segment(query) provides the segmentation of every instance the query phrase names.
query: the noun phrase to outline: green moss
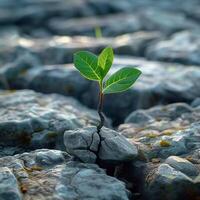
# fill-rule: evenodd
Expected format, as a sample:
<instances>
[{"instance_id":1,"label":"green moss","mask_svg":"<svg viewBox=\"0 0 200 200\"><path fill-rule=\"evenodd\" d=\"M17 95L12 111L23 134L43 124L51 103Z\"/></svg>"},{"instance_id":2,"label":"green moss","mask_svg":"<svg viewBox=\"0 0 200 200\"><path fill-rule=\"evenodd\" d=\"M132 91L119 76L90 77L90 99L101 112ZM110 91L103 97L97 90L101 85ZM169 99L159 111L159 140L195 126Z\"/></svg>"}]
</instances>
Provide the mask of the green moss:
<instances>
[{"instance_id":1,"label":"green moss","mask_svg":"<svg viewBox=\"0 0 200 200\"><path fill-rule=\"evenodd\" d=\"M164 130L162 133L162 135L164 135L171 136L174 132L174 130L170 129L166 129L168 130Z\"/></svg>"},{"instance_id":2,"label":"green moss","mask_svg":"<svg viewBox=\"0 0 200 200\"><path fill-rule=\"evenodd\" d=\"M156 138L158 135L154 133L150 133L146 135L148 138Z\"/></svg>"},{"instance_id":3,"label":"green moss","mask_svg":"<svg viewBox=\"0 0 200 200\"><path fill-rule=\"evenodd\" d=\"M171 146L170 142L169 142L165 140L161 140L160 142L160 146L163 147L167 147Z\"/></svg>"}]
</instances>

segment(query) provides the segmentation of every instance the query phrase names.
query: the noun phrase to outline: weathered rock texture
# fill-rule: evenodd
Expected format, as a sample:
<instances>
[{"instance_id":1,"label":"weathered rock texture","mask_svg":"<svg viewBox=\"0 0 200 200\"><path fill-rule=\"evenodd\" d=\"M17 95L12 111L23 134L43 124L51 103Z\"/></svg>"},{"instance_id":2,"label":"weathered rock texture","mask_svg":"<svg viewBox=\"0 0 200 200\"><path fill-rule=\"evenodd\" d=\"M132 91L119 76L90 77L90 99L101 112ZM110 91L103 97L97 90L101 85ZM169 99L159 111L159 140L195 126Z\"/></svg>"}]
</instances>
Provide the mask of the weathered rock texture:
<instances>
[{"instance_id":1,"label":"weathered rock texture","mask_svg":"<svg viewBox=\"0 0 200 200\"><path fill-rule=\"evenodd\" d=\"M165 199L198 199L200 194L199 185L199 179L200 169L199 165L200 129L199 118L200 120L199 110L199 106L193 107L184 103L177 103L175 104L171 104L164 106L157 106L147 110L141 110L135 111L127 117L126 124L120 125L119 129L123 135L129 138L130 141L139 148L139 153L138 160L120 170L122 174L126 169L126 178L131 182L135 181L136 186L133 186L133 191L135 190L140 192L143 199L150 199L154 200Z\"/></svg>"},{"instance_id":2,"label":"weathered rock texture","mask_svg":"<svg viewBox=\"0 0 200 200\"><path fill-rule=\"evenodd\" d=\"M158 1L152 0L72 0L0 0L0 149L0 200L145 200L199 200L200 194L200 98L200 0L194 0L162 0ZM88 108L96 108L98 101L98 91L97 84L82 78L72 65L73 53L80 50L88 50L97 54L107 45L113 47L115 54L121 55L116 58L111 73L127 65L135 66L141 69L143 73L135 85L125 92L106 96L104 104L104 111L107 116L111 117L115 126L121 125L116 131L104 127L98 135L96 127L99 120L97 113ZM105 126L110 126L107 119ZM78 101L89 107L82 106Z\"/></svg>"},{"instance_id":3,"label":"weathered rock texture","mask_svg":"<svg viewBox=\"0 0 200 200\"><path fill-rule=\"evenodd\" d=\"M1 140L0 142L1 156L6 154L10 155L23 151L30 149L45 148L52 148L63 149L63 135L64 131L79 128L84 126L98 124L98 118L96 113L92 110L88 109L72 98L54 94L50 95L45 95L31 91L27 90L20 91L7 91L0 93L0 111L1 115L0 124L0 134Z\"/></svg>"},{"instance_id":4,"label":"weathered rock texture","mask_svg":"<svg viewBox=\"0 0 200 200\"><path fill-rule=\"evenodd\" d=\"M64 141L66 148L67 152L84 162L89 163L101 162L109 164L114 164L119 165L120 163L127 162L133 160L137 157L138 153L136 146L132 145L127 141L125 137L113 130L105 128L101 129L100 133L98 135L96 127L86 127L88 128L74 130L70 131L66 131L64 135Z\"/></svg>"},{"instance_id":5,"label":"weathered rock texture","mask_svg":"<svg viewBox=\"0 0 200 200\"><path fill-rule=\"evenodd\" d=\"M3 200L7 199L20 200L36 199L39 200L72 200L81 199L86 200L90 199L103 200L114 200L118 199L123 200L128 200L128 192L125 187L124 183L112 177L106 175L105 171L94 164L85 164L78 162L72 161L69 155L63 151L42 149L43 150L37 150L29 153L25 153L17 155L0 158L0 199Z\"/></svg>"},{"instance_id":6,"label":"weathered rock texture","mask_svg":"<svg viewBox=\"0 0 200 200\"><path fill-rule=\"evenodd\" d=\"M104 102L104 110L106 114L119 124L131 111L142 108L148 108L154 105L161 104L165 104L173 102L178 102L182 101L187 102L191 102L200 95L200 88L198 82L200 82L200 70L198 66L186 66L182 65L150 61L144 59L125 57L120 57L115 59L115 64L111 72L111 73L126 65L137 66L144 72L135 85L129 90L123 93L107 95ZM22 57L23 58L18 59L16 63L5 66L0 69L0 86L3 88L15 88L20 89L27 88L46 93L57 93L72 96L79 99L83 104L96 109L98 102L98 85L81 77L78 71L70 65L41 66L38 62L37 58L28 54Z\"/></svg>"}]
</instances>

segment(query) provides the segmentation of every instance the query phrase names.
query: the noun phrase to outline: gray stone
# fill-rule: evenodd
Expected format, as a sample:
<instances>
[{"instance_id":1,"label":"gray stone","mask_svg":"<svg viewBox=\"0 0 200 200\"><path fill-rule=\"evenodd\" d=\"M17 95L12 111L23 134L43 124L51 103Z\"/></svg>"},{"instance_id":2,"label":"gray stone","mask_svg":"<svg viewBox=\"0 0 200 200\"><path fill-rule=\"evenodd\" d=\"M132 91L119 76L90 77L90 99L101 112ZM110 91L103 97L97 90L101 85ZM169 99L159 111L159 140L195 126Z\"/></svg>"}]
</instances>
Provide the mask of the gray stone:
<instances>
[{"instance_id":1,"label":"gray stone","mask_svg":"<svg viewBox=\"0 0 200 200\"><path fill-rule=\"evenodd\" d=\"M95 36L95 28L99 28L101 32L103 37L111 36L111 37L126 33L130 33L138 31L142 29L141 24L137 15L125 14L114 14L114 15L95 17L90 17L78 19L71 19L66 21L65 17L64 19L58 18L54 18L48 22L48 27L51 32L58 35L80 35ZM119 22L122 26L117 26ZM117 20L118 23L116 23Z\"/></svg>"},{"instance_id":2,"label":"gray stone","mask_svg":"<svg viewBox=\"0 0 200 200\"><path fill-rule=\"evenodd\" d=\"M181 30L193 30L197 29L198 31L199 26L195 21L191 20L184 15L183 13L177 12L171 12L168 10L162 10L154 7L154 8L141 9L138 14L139 16L140 21L145 30L158 30L162 32L167 35L172 33L177 32Z\"/></svg>"},{"instance_id":3,"label":"gray stone","mask_svg":"<svg viewBox=\"0 0 200 200\"><path fill-rule=\"evenodd\" d=\"M165 40L152 45L148 47L147 52L146 54L148 58L158 60L173 62L177 62L187 64L199 65L200 63L200 58L199 60L200 54L200 40L199 31L195 32L184 31L184 32L177 33L172 36L169 40Z\"/></svg>"},{"instance_id":4,"label":"gray stone","mask_svg":"<svg viewBox=\"0 0 200 200\"><path fill-rule=\"evenodd\" d=\"M131 110L144 109L149 108L155 105L162 104L166 104L174 102L190 102L200 95L200 89L198 84L197 84L200 80L200 71L198 66L195 67L191 66L192 67L169 63L155 62L148 61L146 60L128 57L119 57L119 59L116 58L115 62L117 66L110 70L110 73L112 73L126 65L135 66L139 66L139 69L143 72L141 77L139 77L138 81L128 91L121 93L117 94L113 94L107 95L106 100L104 104L104 110L106 115L112 118L114 122L120 123L127 117ZM98 99L97 90L97 86L94 84L88 92L83 96L83 100L80 101L89 106L96 107ZM91 100L89 93L95 94Z\"/></svg>"},{"instance_id":5,"label":"gray stone","mask_svg":"<svg viewBox=\"0 0 200 200\"><path fill-rule=\"evenodd\" d=\"M115 123L120 124L133 110L144 108L148 108L158 104L167 104L173 102L191 102L200 95L200 89L198 83L200 80L200 71L198 66L187 66L169 63L148 61L144 59L138 58L126 57L116 57L114 66L109 73L112 73L126 65L135 66L139 66L143 73L134 86L127 91L122 93L108 95L104 103L104 110L105 114L113 119ZM10 67L1 68L0 75L3 78L2 87L7 80L8 85L13 89L18 88L22 89L27 88L46 93L57 93L77 97L81 102L89 107L96 109L98 102L98 93L97 84L83 78L75 68L71 65L56 65L54 66L36 66L24 71L20 67L16 67L15 71L18 71L12 79L9 79L10 75ZM175 115L180 110L176 110L172 113ZM178 109L188 109L184 107ZM0 88L1 86L1 80L0 82Z\"/></svg>"},{"instance_id":6,"label":"gray stone","mask_svg":"<svg viewBox=\"0 0 200 200\"><path fill-rule=\"evenodd\" d=\"M191 105L192 107L196 107L200 106L200 98L197 98L193 101L192 101Z\"/></svg>"},{"instance_id":7,"label":"gray stone","mask_svg":"<svg viewBox=\"0 0 200 200\"><path fill-rule=\"evenodd\" d=\"M193 184L192 179L191 179L187 176L171 167L167 164L161 164L151 177L148 177L146 188L146 192L145 196L147 197L148 196L150 200L158 200L163 199L178 200L190 198L189 197L190 194L188 194L187 191L195 191L195 187Z\"/></svg>"},{"instance_id":8,"label":"gray stone","mask_svg":"<svg viewBox=\"0 0 200 200\"><path fill-rule=\"evenodd\" d=\"M198 175L200 160L200 105L198 97L200 96L199 40L200 1L196 0L185 1L181 0L166 1L144 0L117 0L113 1L103 0L17 0L0 0L0 89L9 89L9 91L0 91L0 200L16 199L53 200L75 200L79 199L112 200L142 199L159 200L200 199L200 175ZM66 65L61 64L71 63L73 53L80 50L88 50L98 54L102 48L109 45L113 47L116 54L144 57L148 58L117 57L111 73L127 65L139 67L143 73L137 83L126 92L107 96L104 103L105 114L113 118L115 126L123 123L119 128L119 133L110 129L103 128L99 136L96 132L96 127L99 119L95 112L83 106L72 98L59 95L44 95L29 91L14 91L18 89L30 89L45 93L56 93L77 98L81 102L91 108L96 108L98 101L97 84L86 80L73 68L72 64ZM99 166L106 168L110 175L109 167L115 168L114 176L126 182L126 187L124 183L113 177L108 176ZM64 131L67 151L77 159L72 158L69 154L54 149L64 149L63 138ZM104 38L95 38L95 31L99 28ZM152 61L148 60L158 60L174 62L181 64ZM51 149L41 149L29 153L30 149L45 148ZM132 191L131 198L126 188ZM99 165L91 164L97 161ZM198 66L185 66L194 64ZM160 105L171 103L166 106Z\"/></svg>"},{"instance_id":9,"label":"gray stone","mask_svg":"<svg viewBox=\"0 0 200 200\"><path fill-rule=\"evenodd\" d=\"M30 69L36 66L40 66L40 61L34 56L29 53L25 53L23 56L19 56L19 58L13 63L9 63L4 66L5 67L0 68L0 87L6 89L14 88L18 88L18 84L16 80L16 78L21 76L27 72ZM23 82L23 80L19 80L22 82Z\"/></svg>"},{"instance_id":10,"label":"gray stone","mask_svg":"<svg viewBox=\"0 0 200 200\"><path fill-rule=\"evenodd\" d=\"M27 74L20 78L17 78L17 80L14 86L14 88L18 87L19 88L29 88L33 90L45 93L57 93L69 96L72 96L78 99L81 99L82 95L90 88L91 84L91 82L82 77L79 73L72 68L72 66L67 65L65 66L57 65L55 66L47 66L39 67L35 68L35 67L28 71L27 70Z\"/></svg>"},{"instance_id":11,"label":"gray stone","mask_svg":"<svg viewBox=\"0 0 200 200\"><path fill-rule=\"evenodd\" d=\"M175 169L179 171L180 171L188 176L197 176L199 173L200 172L198 168L193 164L187 160L177 156L172 156L168 157L165 161L166 164L168 164Z\"/></svg>"},{"instance_id":12,"label":"gray stone","mask_svg":"<svg viewBox=\"0 0 200 200\"><path fill-rule=\"evenodd\" d=\"M129 161L133 160L137 156L138 152L136 147L128 142L125 137L124 137L115 131L110 129L104 128L101 131L98 136L96 127L86 127L88 128L79 129L72 131L66 131L64 135L64 141L66 148L67 152L68 152L75 157L80 159L81 161L86 162L95 163L98 159L106 163L111 163L118 164Z\"/></svg>"},{"instance_id":13,"label":"gray stone","mask_svg":"<svg viewBox=\"0 0 200 200\"><path fill-rule=\"evenodd\" d=\"M173 200L180 199L193 199L198 198L200 193L199 186L199 177L197 173L193 176L189 176L188 172L189 172L193 171L193 175L195 171L199 169L199 164L193 164L189 162L189 167L187 160L180 157L174 156L169 157L170 159L173 158L179 159L181 163L176 162L176 161L172 163L176 163L177 164L172 166L170 163L163 162L163 160L158 158L154 158L150 162L142 157L142 154L139 154L140 160L134 161L127 165L126 165L120 169L120 173L118 173L118 177L126 179L129 184L133 184L132 190L139 192L141 194L140 198L145 199L155 200L170 199L168 200L175 199ZM191 160L191 156L187 158ZM184 172L179 170L182 170L184 167ZM191 170L190 171L186 170L186 168ZM193 158L191 162L194 162ZM184 166L182 165L184 161Z\"/></svg>"},{"instance_id":14,"label":"gray stone","mask_svg":"<svg viewBox=\"0 0 200 200\"><path fill-rule=\"evenodd\" d=\"M89 127L87 128L70 131L66 131L64 135L64 141L67 152L72 155L84 162L89 163L95 163L97 158L98 148L100 141L99 135L97 133L97 128L95 127Z\"/></svg>"},{"instance_id":15,"label":"gray stone","mask_svg":"<svg viewBox=\"0 0 200 200\"><path fill-rule=\"evenodd\" d=\"M119 131L124 135L129 138L129 140L138 144L141 150L148 159L157 158L167 158L168 156L181 155L192 155L192 151L199 149L200 145L199 140L199 134L200 128L199 121L200 117L199 112L199 108L191 108L188 104L182 103L176 103L163 106L158 106L145 110L134 111L126 120L127 124L123 124L119 126ZM135 120L137 113L141 113L151 120L149 120L144 123L140 123L140 121Z\"/></svg>"},{"instance_id":16,"label":"gray stone","mask_svg":"<svg viewBox=\"0 0 200 200\"><path fill-rule=\"evenodd\" d=\"M194 164L200 164L200 150L198 147L197 149L190 153L186 158L188 160Z\"/></svg>"},{"instance_id":17,"label":"gray stone","mask_svg":"<svg viewBox=\"0 0 200 200\"><path fill-rule=\"evenodd\" d=\"M39 25L44 24L45 20L54 16L55 16L58 12L60 16L71 17L75 17L78 13L85 17L86 13L80 11L83 10L87 9L89 13L92 10L90 9L88 4L83 2L84 1L79 0L75 2L71 1L67 1L67 2L62 0L52 1L46 1L42 0L42 1L33 2L27 1L21 1L17 4L11 1L2 6L2 4L0 7L1 11L0 20L0 24L15 24L28 25L30 28L30 25L34 26L35 25ZM83 3L82 7L78 4ZM26 8L23 13L23 8ZM8 12L11 11L13 12Z\"/></svg>"},{"instance_id":18,"label":"gray stone","mask_svg":"<svg viewBox=\"0 0 200 200\"><path fill-rule=\"evenodd\" d=\"M165 11L158 8L153 8L149 7L144 9L141 8L132 14L128 13L128 14L123 13L105 16L98 17L94 18L94 16L80 19L73 19L67 20L64 18L54 18L49 20L48 27L50 31L54 34L59 35L80 35L95 36L95 28L100 28L103 37L114 36L126 33L130 33L143 30L154 31L159 31L166 35L182 30L187 30L198 29L198 24L193 20L187 18L183 13L178 12L176 13L168 11L170 10ZM117 25L120 24L120 26Z\"/></svg>"},{"instance_id":19,"label":"gray stone","mask_svg":"<svg viewBox=\"0 0 200 200\"><path fill-rule=\"evenodd\" d=\"M116 131L105 128L101 130L101 145L99 153L99 156L100 160L107 162L116 163L120 162L124 162L133 160L137 157L138 153L137 147L133 144L130 144L125 137L124 137L117 132Z\"/></svg>"},{"instance_id":20,"label":"gray stone","mask_svg":"<svg viewBox=\"0 0 200 200\"><path fill-rule=\"evenodd\" d=\"M149 32L142 31L138 32L117 36L119 37L112 37L98 38L82 36L72 36L74 37L66 36L53 36L46 38L31 38L19 37L14 40L11 45L5 38L2 48L0 52L0 56L3 58L4 62L9 61L13 61L21 54L29 53L33 54L44 64L62 64L71 63L73 60L73 54L80 50L87 50L92 51L95 53L99 53L104 47L108 46L112 46L117 54L121 54L130 55L140 56L144 55L147 44L153 41L157 41L161 36L160 32L155 31Z\"/></svg>"},{"instance_id":21,"label":"gray stone","mask_svg":"<svg viewBox=\"0 0 200 200\"><path fill-rule=\"evenodd\" d=\"M170 33L175 31L194 28L199 25L195 21L199 19L199 14L198 10L199 6L198 2L194 0L189 4L188 2L181 2L177 0L172 3L160 1L155 3L154 1L150 0L141 1L137 0L133 3L129 0L110 2L105 0L85 1L81 0L73 1L56 0L52 1L46 1L42 0L37 2L23 1L17 4L11 1L8 3L4 0L2 0L0 7L0 24L10 26L14 24L18 26L23 34L39 37L44 37L53 34L82 34L94 32L92 29L97 26L102 27L103 31L106 35L117 33L120 34L129 31L134 31L139 29L148 30L161 30L164 32ZM95 18L96 16L101 15L100 19L95 19L87 18L77 23L76 18L89 17ZM107 18L107 14L116 14L113 16ZM119 22L121 26L117 26L115 19ZM78 24L76 26L72 24Z\"/></svg>"},{"instance_id":22,"label":"gray stone","mask_svg":"<svg viewBox=\"0 0 200 200\"><path fill-rule=\"evenodd\" d=\"M37 28L43 26L45 27L47 20L57 17L64 18L67 20L70 18L84 17L98 15L103 15L120 12L125 12L133 10L136 7L128 0L112 2L104 0L87 1L79 0L74 1L70 0L69 1L61 0L48 1L44 0L38 1L27 1L23 0L18 3L12 1L8 1L2 0L0 6L0 24L17 24L22 26L21 29L26 33L33 29L37 24ZM25 11L22 9L25 8Z\"/></svg>"},{"instance_id":23,"label":"gray stone","mask_svg":"<svg viewBox=\"0 0 200 200\"><path fill-rule=\"evenodd\" d=\"M79 199L94 199L105 200L103 199L113 200L118 199L123 200L127 200L129 199L124 185L123 183L112 177L106 175L104 171L96 166L95 165L83 164L70 163L71 164L67 165L67 168L62 171L62 179L55 189L56 191L56 195L54 196L57 196L62 199L68 199L70 196L72 200ZM66 185L66 181L70 181L71 179L73 185Z\"/></svg>"},{"instance_id":24,"label":"gray stone","mask_svg":"<svg viewBox=\"0 0 200 200\"><path fill-rule=\"evenodd\" d=\"M46 151L43 152L43 151L37 153L35 159L37 163L43 166L49 166L61 163L65 160L65 158L62 152L58 150L50 150Z\"/></svg>"},{"instance_id":25,"label":"gray stone","mask_svg":"<svg viewBox=\"0 0 200 200\"><path fill-rule=\"evenodd\" d=\"M54 94L50 95L45 95L28 90L22 90L14 92L10 91L1 92L0 97L0 111L1 115L0 124L0 132L1 138L0 145L9 152L14 154L18 151L31 149L42 148L44 147L61 149L64 148L63 139L63 135L64 131L79 128L89 124L93 125L98 123L98 117L95 111L89 109L81 105L79 102L72 98ZM16 149L11 151L10 152L9 148L13 147Z\"/></svg>"},{"instance_id":26,"label":"gray stone","mask_svg":"<svg viewBox=\"0 0 200 200\"><path fill-rule=\"evenodd\" d=\"M81 199L86 200L90 199L101 200L117 200L115 199L125 200L129 200L129 193L126 189L124 183L111 176L106 175L105 171L94 164L88 164L72 161L70 157L67 153L56 150L41 149L31 152L0 158L0 196L1 200L12 200L10 199L19 200L23 199L52 200L72 200ZM20 190L17 189L19 185Z\"/></svg>"},{"instance_id":27,"label":"gray stone","mask_svg":"<svg viewBox=\"0 0 200 200\"><path fill-rule=\"evenodd\" d=\"M17 180L16 179L11 170L12 169L10 169L6 167L0 167L0 199L3 200L22 200L22 197L18 188Z\"/></svg>"},{"instance_id":28,"label":"gray stone","mask_svg":"<svg viewBox=\"0 0 200 200\"><path fill-rule=\"evenodd\" d=\"M138 110L132 113L125 119L125 123L130 123L143 124L148 123L148 122L153 120L153 118L149 115L147 115L144 111L140 110Z\"/></svg>"},{"instance_id":29,"label":"gray stone","mask_svg":"<svg viewBox=\"0 0 200 200\"><path fill-rule=\"evenodd\" d=\"M151 122L156 120L157 119L164 119L172 121L182 117L184 118L184 115L191 114L196 111L186 103L173 103L175 104L171 104L163 106L156 106L151 108L147 110L138 110L133 112L126 118L125 122L128 123L133 123L138 124L143 123L141 124L147 123L151 123Z\"/></svg>"}]
</instances>

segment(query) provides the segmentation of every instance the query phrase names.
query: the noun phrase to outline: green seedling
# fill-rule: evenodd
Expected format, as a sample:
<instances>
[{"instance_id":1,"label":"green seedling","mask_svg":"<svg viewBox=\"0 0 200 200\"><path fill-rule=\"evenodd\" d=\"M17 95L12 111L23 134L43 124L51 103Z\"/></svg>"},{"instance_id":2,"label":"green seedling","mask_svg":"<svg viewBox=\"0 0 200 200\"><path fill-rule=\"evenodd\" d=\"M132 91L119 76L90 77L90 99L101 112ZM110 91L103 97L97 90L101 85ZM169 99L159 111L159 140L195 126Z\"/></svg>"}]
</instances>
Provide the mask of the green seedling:
<instances>
[{"instance_id":1,"label":"green seedling","mask_svg":"<svg viewBox=\"0 0 200 200\"><path fill-rule=\"evenodd\" d=\"M102 112L103 106L103 99L105 94L117 93L122 92L130 88L135 82L141 74L141 71L135 68L131 67L126 67L122 68L113 74L109 77L106 76L108 73L112 65L114 57L113 49L110 47L106 47L108 48L103 49L99 56L87 51L80 51L74 54L74 64L76 68L80 73L83 76L87 79L95 81L97 81L99 86L99 96L98 113L100 118L100 122L98 126L97 127L97 132L99 133L104 124L104 116Z\"/></svg>"},{"instance_id":2,"label":"green seedling","mask_svg":"<svg viewBox=\"0 0 200 200\"><path fill-rule=\"evenodd\" d=\"M97 26L96 28L95 26L95 37L98 38L102 38L102 32L101 27Z\"/></svg>"}]
</instances>

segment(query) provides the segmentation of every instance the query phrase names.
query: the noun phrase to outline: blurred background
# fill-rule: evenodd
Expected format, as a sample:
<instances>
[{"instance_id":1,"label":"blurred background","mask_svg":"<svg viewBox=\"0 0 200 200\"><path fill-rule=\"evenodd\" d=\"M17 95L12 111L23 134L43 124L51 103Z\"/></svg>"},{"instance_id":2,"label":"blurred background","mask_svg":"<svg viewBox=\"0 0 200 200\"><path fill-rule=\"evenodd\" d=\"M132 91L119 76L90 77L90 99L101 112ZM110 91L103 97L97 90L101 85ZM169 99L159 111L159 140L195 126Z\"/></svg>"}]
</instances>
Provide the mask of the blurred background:
<instances>
[{"instance_id":1,"label":"blurred background","mask_svg":"<svg viewBox=\"0 0 200 200\"><path fill-rule=\"evenodd\" d=\"M155 105L176 102L191 102L200 96L200 0L194 0L90 0L0 0L0 88L14 90L27 88L46 93L58 93L76 97L84 104L92 108L96 108L97 100L96 96L97 89L95 85L80 77L72 65L73 53L81 49L88 50L98 53L105 46L112 46L117 56L115 60L115 68L126 65L137 66L143 71L143 75L138 82L135 87L123 94L108 97L105 104L105 113L113 119L114 123L119 124L132 111L139 108L148 108Z\"/></svg>"},{"instance_id":2,"label":"blurred background","mask_svg":"<svg viewBox=\"0 0 200 200\"><path fill-rule=\"evenodd\" d=\"M8 61L12 61L16 57L10 54L18 53L15 48L19 47L33 52L40 48L45 48L54 46L66 48L93 48L95 52L103 46L110 44L115 48L117 53L127 55L144 57L155 60L174 61L186 64L200 64L198 47L199 43L200 0L188 0L184 1L178 0L125 0L121 1L117 0L114 1L100 0L2 0L0 2L0 20L1 52L1 65ZM63 58L59 58L55 55L48 60L43 59L42 62L46 63L57 64L65 63L71 61L71 55L68 55ZM73 38L73 36L87 36L90 38ZM95 40L99 38L106 38L104 40ZM128 33L130 35L123 35Z\"/></svg>"}]
</instances>

